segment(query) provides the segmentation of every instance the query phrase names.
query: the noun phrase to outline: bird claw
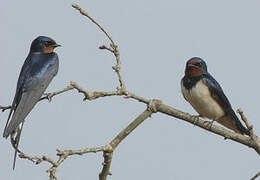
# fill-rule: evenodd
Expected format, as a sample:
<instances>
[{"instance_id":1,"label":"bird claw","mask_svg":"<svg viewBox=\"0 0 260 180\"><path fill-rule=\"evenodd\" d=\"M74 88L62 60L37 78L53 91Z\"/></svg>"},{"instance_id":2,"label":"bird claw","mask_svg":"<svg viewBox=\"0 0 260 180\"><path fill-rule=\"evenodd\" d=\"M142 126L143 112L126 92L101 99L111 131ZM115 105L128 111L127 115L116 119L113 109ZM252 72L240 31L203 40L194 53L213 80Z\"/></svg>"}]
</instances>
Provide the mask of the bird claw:
<instances>
[{"instance_id":1,"label":"bird claw","mask_svg":"<svg viewBox=\"0 0 260 180\"><path fill-rule=\"evenodd\" d=\"M47 100L50 102L51 102L52 98L52 93L44 93L44 95L45 95Z\"/></svg>"},{"instance_id":2,"label":"bird claw","mask_svg":"<svg viewBox=\"0 0 260 180\"><path fill-rule=\"evenodd\" d=\"M213 124L214 120L210 121L205 121L204 124L206 124L207 128L210 129L211 129L211 128Z\"/></svg>"},{"instance_id":3,"label":"bird claw","mask_svg":"<svg viewBox=\"0 0 260 180\"><path fill-rule=\"evenodd\" d=\"M192 116L194 119L194 123L193 121L194 127L196 125L199 120L199 118L203 117L200 115L194 115Z\"/></svg>"},{"instance_id":4,"label":"bird claw","mask_svg":"<svg viewBox=\"0 0 260 180\"><path fill-rule=\"evenodd\" d=\"M11 136L11 139L10 137L12 146L18 153L23 153L23 152L19 150L17 146L17 142L16 138L13 137L15 136Z\"/></svg>"}]
</instances>

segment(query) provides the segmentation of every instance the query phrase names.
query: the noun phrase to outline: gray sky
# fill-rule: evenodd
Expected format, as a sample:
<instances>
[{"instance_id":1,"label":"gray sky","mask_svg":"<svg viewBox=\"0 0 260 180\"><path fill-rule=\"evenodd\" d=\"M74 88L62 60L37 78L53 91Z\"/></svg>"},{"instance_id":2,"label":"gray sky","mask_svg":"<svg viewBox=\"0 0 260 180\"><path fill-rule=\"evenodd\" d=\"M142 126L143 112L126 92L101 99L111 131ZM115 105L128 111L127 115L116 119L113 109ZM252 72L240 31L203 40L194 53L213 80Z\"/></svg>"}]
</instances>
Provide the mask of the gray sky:
<instances>
[{"instance_id":1,"label":"gray sky","mask_svg":"<svg viewBox=\"0 0 260 180\"><path fill-rule=\"evenodd\" d=\"M78 4L100 22L108 31L119 46L122 63L122 72L128 89L138 95L148 98L157 98L169 105L192 114L197 114L181 95L180 80L183 76L186 60L194 56L199 56L207 62L209 71L222 86L234 109L241 107L255 128L256 134L260 135L260 123L258 117L259 108L258 103L260 87L257 76L260 64L259 44L260 40L259 10L260 2L256 0L246 1L208 1L204 0L192 1L163 1L135 0L127 1L112 0L108 1L83 1ZM1 81L0 105L8 105L12 102L20 69L28 53L31 41L39 35L46 35L56 40L62 47L56 50L60 59L60 70L46 91L51 92L62 89L68 85L70 81L75 81L82 87L88 90L114 90L117 85L117 78L111 67L116 62L109 52L99 50L98 46L109 43L97 27L71 7L72 1L67 0L59 1L46 0L42 1L29 0L25 1L2 1L0 8L1 35L0 54L1 63L0 72ZM108 179L122 179L126 180L139 179L176 179L180 180L193 179L248 179L260 170L259 166L260 160L255 151L239 144L215 135L185 122L162 114L155 114L135 130L115 151L111 169L113 175ZM21 150L31 155L46 155L55 159L56 149L79 149L107 144L113 137L145 109L145 105L132 100L128 100L118 97L103 98L93 101L82 102L83 96L75 91L72 91L55 97L51 103L45 101L39 102L26 119L20 143ZM44 180L49 178L45 171L50 165L44 162L37 166L26 160L17 159L16 170L12 171L13 151L9 139L0 138L0 145L0 179L31 179ZM102 153L71 157L58 168L57 176L63 180L76 179L97 179L102 166ZM9 111L0 113L0 126L3 131Z\"/></svg>"}]
</instances>

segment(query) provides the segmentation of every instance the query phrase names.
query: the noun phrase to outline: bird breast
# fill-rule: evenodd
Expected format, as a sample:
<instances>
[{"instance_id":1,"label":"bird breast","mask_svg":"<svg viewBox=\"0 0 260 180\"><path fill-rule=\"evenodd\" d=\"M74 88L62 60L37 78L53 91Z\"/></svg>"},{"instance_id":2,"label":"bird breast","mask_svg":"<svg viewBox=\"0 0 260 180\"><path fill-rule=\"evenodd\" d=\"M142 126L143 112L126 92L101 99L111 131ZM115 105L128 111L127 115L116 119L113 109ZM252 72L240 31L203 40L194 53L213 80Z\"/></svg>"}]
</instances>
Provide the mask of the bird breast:
<instances>
[{"instance_id":1,"label":"bird breast","mask_svg":"<svg viewBox=\"0 0 260 180\"><path fill-rule=\"evenodd\" d=\"M201 116L214 120L216 120L223 116L224 116L225 113L221 107L212 97L208 87L204 84L202 80L200 80L190 89L189 90L184 87L183 82L181 83L182 93L184 97Z\"/></svg>"}]
</instances>

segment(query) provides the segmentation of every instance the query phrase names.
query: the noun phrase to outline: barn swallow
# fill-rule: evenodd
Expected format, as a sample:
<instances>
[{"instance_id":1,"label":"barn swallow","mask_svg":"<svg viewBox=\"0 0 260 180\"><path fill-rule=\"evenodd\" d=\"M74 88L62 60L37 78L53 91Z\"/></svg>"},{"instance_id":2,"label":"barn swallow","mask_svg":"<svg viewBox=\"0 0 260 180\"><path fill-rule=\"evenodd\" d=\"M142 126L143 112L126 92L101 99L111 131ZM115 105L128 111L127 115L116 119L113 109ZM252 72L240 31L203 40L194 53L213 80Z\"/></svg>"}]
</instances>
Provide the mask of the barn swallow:
<instances>
[{"instance_id":1,"label":"barn swallow","mask_svg":"<svg viewBox=\"0 0 260 180\"><path fill-rule=\"evenodd\" d=\"M58 55L53 51L56 47L60 46L55 41L48 37L43 36L39 36L32 42L29 53L23 65L18 79L15 96L12 104L6 125L4 130L3 137L8 138L10 134L11 143L15 150L14 160L13 165L13 170L15 167L15 163L18 150L19 141L25 118L30 112L39 100L53 78L57 73L59 64Z\"/></svg>"},{"instance_id":2,"label":"barn swallow","mask_svg":"<svg viewBox=\"0 0 260 180\"><path fill-rule=\"evenodd\" d=\"M194 57L187 61L186 65L185 74L181 81L181 87L182 93L184 97L192 106L199 114L199 116L208 118L213 120L232 130L237 133L249 135L249 130L245 127L242 124L236 115L229 101L225 95L221 87L217 81L208 73L206 63L200 57Z\"/></svg>"}]
</instances>

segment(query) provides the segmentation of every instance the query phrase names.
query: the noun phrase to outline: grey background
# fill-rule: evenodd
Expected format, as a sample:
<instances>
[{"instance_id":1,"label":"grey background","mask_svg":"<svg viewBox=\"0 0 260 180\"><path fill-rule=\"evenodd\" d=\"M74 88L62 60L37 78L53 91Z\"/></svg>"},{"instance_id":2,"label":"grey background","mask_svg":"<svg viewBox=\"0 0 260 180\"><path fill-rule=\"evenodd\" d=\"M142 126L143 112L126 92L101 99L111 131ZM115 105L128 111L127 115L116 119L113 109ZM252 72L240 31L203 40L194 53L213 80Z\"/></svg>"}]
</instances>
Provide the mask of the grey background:
<instances>
[{"instance_id":1,"label":"grey background","mask_svg":"<svg viewBox=\"0 0 260 180\"><path fill-rule=\"evenodd\" d=\"M183 98L180 91L180 80L183 75L186 60L194 56L199 56L206 60L210 72L218 80L235 109L242 108L255 128L256 133L260 135L259 109L258 102L260 97L259 74L260 10L260 2L256 0L246 1L229 0L209 1L204 0L192 1L163 1L135 0L127 1L111 0L109 1L80 1L79 4L105 27L119 46L121 54L123 76L129 90L143 97L160 99L167 104L192 114L197 114ZM116 75L110 67L116 62L110 53L97 49L101 44L108 44L107 40L97 27L71 7L72 1L67 0L59 1L48 0L40 1L33 0L21 1L8 0L1 3L0 10L0 37L1 61L0 72L1 82L0 105L8 105L12 102L20 69L28 53L31 41L39 35L50 36L63 46L56 50L60 58L60 69L58 74L49 86L47 92L57 91L69 85L69 81L75 81L82 87L88 90L114 90L118 83ZM248 179L260 170L258 154L251 149L213 134L174 118L159 113L154 115L135 130L115 151L111 169L113 175L108 179L122 179L126 180L139 179ZM132 100L127 100L120 97L101 98L94 101L82 101L83 96L75 91L72 91L55 97L51 103L43 101L36 106L26 119L20 144L21 150L31 155L46 155L55 159L56 149L78 149L103 145L107 143L121 130L145 109L145 105ZM48 179L48 174L44 172L50 165L44 162L37 166L26 160L18 159L15 171L12 170L13 153L9 139L0 138L0 179ZM68 158L58 169L57 175L61 180L76 179L97 179L102 166L102 153ZM0 126L3 131L9 111L0 113Z\"/></svg>"}]
</instances>

